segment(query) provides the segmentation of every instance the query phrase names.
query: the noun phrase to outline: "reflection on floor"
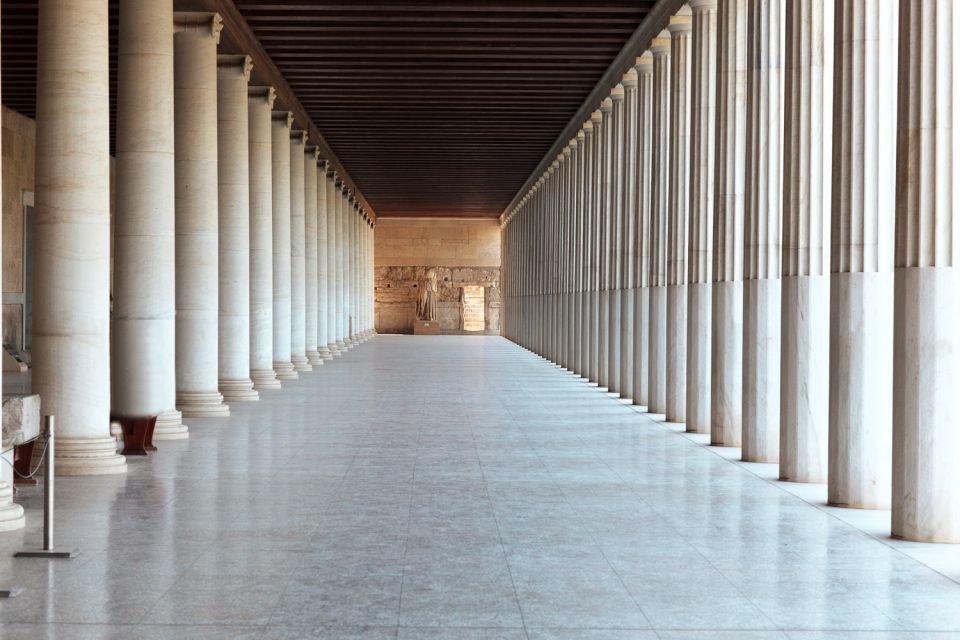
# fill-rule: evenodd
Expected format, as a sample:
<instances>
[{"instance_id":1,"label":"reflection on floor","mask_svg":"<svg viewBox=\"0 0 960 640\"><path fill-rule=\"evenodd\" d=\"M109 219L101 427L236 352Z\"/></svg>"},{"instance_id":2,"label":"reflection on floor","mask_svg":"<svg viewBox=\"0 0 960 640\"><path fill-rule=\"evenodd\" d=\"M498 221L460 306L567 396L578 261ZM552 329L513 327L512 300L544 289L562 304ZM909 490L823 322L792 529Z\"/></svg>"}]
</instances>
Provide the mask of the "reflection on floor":
<instances>
[{"instance_id":1,"label":"reflection on floor","mask_svg":"<svg viewBox=\"0 0 960 640\"><path fill-rule=\"evenodd\" d=\"M532 639L775 638L960 638L960 602L960 585L904 552L909 550L871 536L749 469L651 419L503 339L492 337L390 337L378 338L250 405L233 404L229 420L192 420L189 441L164 443L159 454L131 461L127 477L65 478L58 484L59 541L82 551L79 559L62 562L12 559L13 550L39 543L41 495L33 489L20 493L29 518L27 531L0 535L0 582L21 584L23 595L0 604L1 638L266 638Z\"/></svg>"}]
</instances>

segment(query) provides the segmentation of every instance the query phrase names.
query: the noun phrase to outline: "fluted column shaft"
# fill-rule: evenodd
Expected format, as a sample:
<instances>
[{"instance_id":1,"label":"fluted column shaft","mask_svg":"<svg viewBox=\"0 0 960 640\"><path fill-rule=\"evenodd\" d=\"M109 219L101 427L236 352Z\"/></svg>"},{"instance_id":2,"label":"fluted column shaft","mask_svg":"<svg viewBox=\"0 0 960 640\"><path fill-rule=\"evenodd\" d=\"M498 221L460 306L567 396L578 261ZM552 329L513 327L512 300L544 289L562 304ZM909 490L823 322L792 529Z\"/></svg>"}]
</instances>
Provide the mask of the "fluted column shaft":
<instances>
[{"instance_id":1,"label":"fluted column shaft","mask_svg":"<svg viewBox=\"0 0 960 640\"><path fill-rule=\"evenodd\" d=\"M593 328L591 308L592 292L591 266L593 229L592 224L593 163L594 149L594 130L593 117L583 126L584 138L580 172L581 195L580 214L581 241L580 274L580 316L581 338L579 342L579 363L578 374L583 378L590 380L592 369L592 332Z\"/></svg>"},{"instance_id":2,"label":"fluted column shaft","mask_svg":"<svg viewBox=\"0 0 960 640\"><path fill-rule=\"evenodd\" d=\"M133 416L158 415L154 439L184 438L189 434L176 408L175 340L175 226L173 86L173 13L171 0L124 0L120 7L116 151L116 208L114 224L114 262L111 364L111 414Z\"/></svg>"},{"instance_id":3,"label":"fluted column shaft","mask_svg":"<svg viewBox=\"0 0 960 640\"><path fill-rule=\"evenodd\" d=\"M742 413L742 459L753 462L778 462L779 456L781 312L781 210L783 102L784 0L751 0L747 5L747 76L744 223L744 279Z\"/></svg>"},{"instance_id":4,"label":"fluted column shaft","mask_svg":"<svg viewBox=\"0 0 960 640\"><path fill-rule=\"evenodd\" d=\"M664 30L651 42L652 64L652 82L651 131L653 138L651 145L652 156L650 178L652 189L650 208L649 263L648 388L648 410L653 413L664 413L666 409L666 391L667 379L666 368L667 314L666 296L667 270L666 262L668 213L670 128L670 34Z\"/></svg>"},{"instance_id":5,"label":"fluted column shaft","mask_svg":"<svg viewBox=\"0 0 960 640\"><path fill-rule=\"evenodd\" d=\"M608 263L610 251L608 226L609 222L609 155L612 148L612 101L608 98L602 102L599 112L600 118L595 124L595 195L594 199L595 213L594 271L595 289L593 308L595 357L594 358L594 375L591 379L600 387L607 388L608 361L609 357L608 348Z\"/></svg>"},{"instance_id":6,"label":"fluted column shaft","mask_svg":"<svg viewBox=\"0 0 960 640\"><path fill-rule=\"evenodd\" d=\"M783 186L783 241L780 454L780 477L784 480L803 482L825 482L827 473L828 398L829 334L829 226L832 126L833 0L793 0L787 4L786 31L786 60Z\"/></svg>"},{"instance_id":7,"label":"fluted column shaft","mask_svg":"<svg viewBox=\"0 0 960 640\"><path fill-rule=\"evenodd\" d=\"M636 291L637 239L636 162L637 148L637 74L635 68L630 68L620 81L624 89L623 112L623 122L621 130L621 157L618 166L621 176L620 199L620 234L621 242L620 269L620 316L618 325L619 335L619 375L618 388L621 398L634 399L634 328Z\"/></svg>"},{"instance_id":8,"label":"fluted column shaft","mask_svg":"<svg viewBox=\"0 0 960 640\"><path fill-rule=\"evenodd\" d=\"M749 0L718 0L718 78L715 200L713 221L712 322L710 401L711 443L720 446L740 447L742 434L744 218L746 136L747 6Z\"/></svg>"},{"instance_id":9,"label":"fluted column shaft","mask_svg":"<svg viewBox=\"0 0 960 640\"><path fill-rule=\"evenodd\" d=\"M248 112L250 235L250 375L256 390L280 388L280 383L273 368L273 224L272 201L272 110L275 94L272 87L251 87L248 91Z\"/></svg>"},{"instance_id":10,"label":"fluted column shaft","mask_svg":"<svg viewBox=\"0 0 960 640\"><path fill-rule=\"evenodd\" d=\"M689 189L688 298L686 383L688 391L686 399L686 431L696 433L710 433L710 380L713 232L715 144L717 69L717 0L694 0L689 4L692 10L690 164Z\"/></svg>"},{"instance_id":11,"label":"fluted column shaft","mask_svg":"<svg viewBox=\"0 0 960 640\"><path fill-rule=\"evenodd\" d=\"M623 295L622 296L623 214L624 128L625 114L624 109L625 91L622 84L617 84L611 94L612 105L609 159L608 213L609 217L609 247L607 264L608 272L608 322L607 326L608 346L607 389L612 393L621 393L620 381L621 355L620 335Z\"/></svg>"},{"instance_id":12,"label":"fluted column shaft","mask_svg":"<svg viewBox=\"0 0 960 640\"><path fill-rule=\"evenodd\" d=\"M279 380L297 379L298 375L292 362L292 272L291 249L292 243L291 220L291 182L290 159L291 129L293 118L292 113L285 111L273 113L272 126L273 275L273 367Z\"/></svg>"},{"instance_id":13,"label":"fluted column shaft","mask_svg":"<svg viewBox=\"0 0 960 640\"><path fill-rule=\"evenodd\" d=\"M318 280L318 183L317 160L318 152L316 146L307 146L303 156L304 173L305 215L305 308L306 354L309 364L313 366L320 366L323 362L318 350L318 295L319 291Z\"/></svg>"},{"instance_id":14,"label":"fluted column shaft","mask_svg":"<svg viewBox=\"0 0 960 640\"><path fill-rule=\"evenodd\" d=\"M896 84L885 80L885 75L897 66L897 7L882 0L837 0L837 30L836 51L833 172L830 297L830 356L828 502L839 506L889 508L891 476L892 407L889 391L892 385L893 305L893 225L896 196Z\"/></svg>"},{"instance_id":15,"label":"fluted column shaft","mask_svg":"<svg viewBox=\"0 0 960 640\"><path fill-rule=\"evenodd\" d=\"M96 0L40 0L38 28L37 95L34 290L32 390L43 398L44 413L57 416L57 472L65 475L125 473L125 458L116 455L115 442L110 435L110 345L109 341L110 249L110 206L108 15L106 3Z\"/></svg>"},{"instance_id":16,"label":"fluted column shaft","mask_svg":"<svg viewBox=\"0 0 960 640\"><path fill-rule=\"evenodd\" d=\"M174 40L175 60L175 124L176 340L177 405L185 416L226 416L230 413L218 389L219 379L218 183L217 98L217 47L221 24L217 14L178 13Z\"/></svg>"},{"instance_id":17,"label":"fluted column shaft","mask_svg":"<svg viewBox=\"0 0 960 640\"><path fill-rule=\"evenodd\" d=\"M291 134L289 151L290 181L290 214L291 324L291 361L296 371L305 372L313 370L306 357L306 262L305 241L306 231L305 210L306 204L304 162L307 134L303 131L293 130Z\"/></svg>"},{"instance_id":18,"label":"fluted column shaft","mask_svg":"<svg viewBox=\"0 0 960 640\"><path fill-rule=\"evenodd\" d=\"M922 2L901 2L899 20L899 88L897 156L894 321L892 534L896 537L929 542L960 542L960 465L956 462L960 443L960 272L956 251L960 244L957 192L960 147L955 143L960 124L960 107L953 102L958 94L957 75L960 70L960 11L950 0L929 0Z\"/></svg>"},{"instance_id":19,"label":"fluted column shaft","mask_svg":"<svg viewBox=\"0 0 960 640\"><path fill-rule=\"evenodd\" d=\"M317 176L317 317L317 329L318 353L323 360L331 360L333 355L329 347L329 315L330 311L329 288L328 205L328 181L325 162L316 168Z\"/></svg>"},{"instance_id":20,"label":"fluted column shaft","mask_svg":"<svg viewBox=\"0 0 960 640\"><path fill-rule=\"evenodd\" d=\"M670 20L669 30L671 35L671 82L667 249L666 420L673 422L685 422L686 398L687 269L688 215L688 159L690 116L689 106L691 17L688 9L684 8Z\"/></svg>"},{"instance_id":21,"label":"fluted column shaft","mask_svg":"<svg viewBox=\"0 0 960 640\"><path fill-rule=\"evenodd\" d=\"M219 281L219 389L226 400L251 401L259 398L250 378L250 189L248 101L248 85L252 63L249 56L230 56L218 57L217 111L218 133Z\"/></svg>"},{"instance_id":22,"label":"fluted column shaft","mask_svg":"<svg viewBox=\"0 0 960 640\"><path fill-rule=\"evenodd\" d=\"M337 315L338 311L337 296L336 240L337 218L337 203L338 193L335 174L330 173L326 179L327 190L327 277L328 289L327 293L328 347L332 356L340 356L340 348L337 344Z\"/></svg>"},{"instance_id":23,"label":"fluted column shaft","mask_svg":"<svg viewBox=\"0 0 960 640\"><path fill-rule=\"evenodd\" d=\"M652 150L657 136L651 121L653 109L653 55L647 50L636 61L637 81L636 154L637 259L635 279L637 286L634 301L634 352L633 397L634 403L649 408L650 374L650 290L651 211L654 193L652 159Z\"/></svg>"},{"instance_id":24,"label":"fluted column shaft","mask_svg":"<svg viewBox=\"0 0 960 640\"><path fill-rule=\"evenodd\" d=\"M335 239L334 243L336 259L336 296L337 300L336 327L336 341L339 351L344 352L348 349L344 340L346 327L345 316L346 311L345 294L346 288L345 271L344 224L346 204L346 198L341 185L337 188L336 204Z\"/></svg>"}]
</instances>

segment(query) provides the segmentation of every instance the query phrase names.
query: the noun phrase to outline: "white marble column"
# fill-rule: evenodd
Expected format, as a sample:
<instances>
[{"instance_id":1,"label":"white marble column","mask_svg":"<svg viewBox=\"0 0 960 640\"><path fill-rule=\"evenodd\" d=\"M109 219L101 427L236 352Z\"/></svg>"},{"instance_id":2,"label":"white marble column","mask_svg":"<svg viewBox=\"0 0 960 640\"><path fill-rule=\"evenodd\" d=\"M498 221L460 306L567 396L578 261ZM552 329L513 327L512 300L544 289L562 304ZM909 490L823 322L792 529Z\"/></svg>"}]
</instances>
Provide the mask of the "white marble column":
<instances>
[{"instance_id":1,"label":"white marble column","mask_svg":"<svg viewBox=\"0 0 960 640\"><path fill-rule=\"evenodd\" d=\"M173 46L173 19L172 0L124 0L120 6L116 148L116 209L114 223L114 267L111 348L111 414L133 416L158 415L154 436L156 440L188 437L188 430L176 408L175 339L175 254L174 241L175 207L174 185Z\"/></svg>"},{"instance_id":2,"label":"white marble column","mask_svg":"<svg viewBox=\"0 0 960 640\"><path fill-rule=\"evenodd\" d=\"M923 2L901 2L899 20L899 87L896 191L898 196L896 214L894 320L892 535L918 541L960 543L960 323L960 269L956 250L960 245L960 222L957 217L960 162L956 133L960 130L960 107L956 104L960 63L960 11L951 0L930 0Z\"/></svg>"},{"instance_id":3,"label":"white marble column","mask_svg":"<svg viewBox=\"0 0 960 640\"><path fill-rule=\"evenodd\" d=\"M346 289L345 264L345 223L347 202L342 181L338 186L336 201L335 239L334 243L336 259L336 297L337 301L336 326L336 342L338 349L341 354L348 350L348 346L345 340L347 306L345 297Z\"/></svg>"},{"instance_id":4,"label":"white marble column","mask_svg":"<svg viewBox=\"0 0 960 640\"><path fill-rule=\"evenodd\" d=\"M338 204L339 193L336 175L333 171L327 177L327 250L328 314L328 347L333 357L341 355L340 347L337 343L338 310L337 276L337 236Z\"/></svg>"},{"instance_id":5,"label":"white marble column","mask_svg":"<svg viewBox=\"0 0 960 640\"><path fill-rule=\"evenodd\" d=\"M823 483L827 478L828 402L829 333L829 225L831 170L833 42L833 0L793 0L787 3L784 110L783 223L782 323L780 433L780 479L789 481Z\"/></svg>"},{"instance_id":6,"label":"white marble column","mask_svg":"<svg viewBox=\"0 0 960 640\"><path fill-rule=\"evenodd\" d=\"M593 328L591 303L593 283L592 272L593 248L593 200L592 196L593 188L594 128L593 117L599 117L599 113L595 113L583 126L584 137L581 173L581 212L580 217L581 239L581 282L579 300L580 329L579 352L579 376L587 380L591 379L592 369L592 332Z\"/></svg>"},{"instance_id":7,"label":"white marble column","mask_svg":"<svg viewBox=\"0 0 960 640\"><path fill-rule=\"evenodd\" d=\"M293 113L286 111L274 111L272 118L272 195L273 243L273 367L279 380L298 379L298 374L292 361L292 272L291 249L292 244L291 201L290 143Z\"/></svg>"},{"instance_id":8,"label":"white marble column","mask_svg":"<svg viewBox=\"0 0 960 640\"><path fill-rule=\"evenodd\" d=\"M22 506L13 503L13 488L6 482L0 479L0 532L20 529L25 526L24 512ZM0 378L2 378L2 369L0 369ZM172 62L171 64L171 76L172 74ZM172 88L172 77L171 79L171 90Z\"/></svg>"},{"instance_id":9,"label":"white marble column","mask_svg":"<svg viewBox=\"0 0 960 640\"><path fill-rule=\"evenodd\" d=\"M318 352L322 360L330 360L333 356L329 347L329 330L328 326L329 308L329 273L328 262L329 258L328 243L328 182L326 162L322 160L316 169L317 175L317 308L318 315L317 326Z\"/></svg>"},{"instance_id":10,"label":"white marble column","mask_svg":"<svg viewBox=\"0 0 960 640\"><path fill-rule=\"evenodd\" d=\"M610 202L606 208L609 219L607 227L609 238L608 242L607 277L608 301L608 323L606 329L608 340L607 387L609 392L620 394L621 321L623 297L622 293L623 217L624 123L624 112L625 90L622 84L617 84L609 96L612 101L611 130L608 136L610 143L608 169L608 181L607 196Z\"/></svg>"},{"instance_id":11,"label":"white marble column","mask_svg":"<svg viewBox=\"0 0 960 640\"><path fill-rule=\"evenodd\" d=\"M250 377L250 188L248 100L248 84L253 61L247 55L222 55L218 57L217 112L218 123L219 227L219 389L227 401L252 401L260 399Z\"/></svg>"},{"instance_id":12,"label":"white marble column","mask_svg":"<svg viewBox=\"0 0 960 640\"><path fill-rule=\"evenodd\" d=\"M713 228L717 68L717 0L692 0L688 3L692 11L691 64L689 209L687 354L686 371L686 432L710 434L711 330L713 248L712 238Z\"/></svg>"},{"instance_id":13,"label":"white marble column","mask_svg":"<svg viewBox=\"0 0 960 640\"><path fill-rule=\"evenodd\" d=\"M578 376L582 375L583 366L582 353L583 320L582 307L582 298L584 234L583 222L584 198L583 176L586 152L585 129L581 128L576 137L573 152L573 174L574 187L572 193L572 225L571 298L570 303L572 321L570 347L571 371Z\"/></svg>"},{"instance_id":14,"label":"white marble column","mask_svg":"<svg viewBox=\"0 0 960 640\"><path fill-rule=\"evenodd\" d=\"M303 160L304 168L305 220L305 286L306 290L305 305L306 356L310 366L319 366L324 363L318 349L318 198L318 172L317 168L318 150L316 146L306 146Z\"/></svg>"},{"instance_id":15,"label":"white marble column","mask_svg":"<svg viewBox=\"0 0 960 640\"><path fill-rule=\"evenodd\" d=\"M125 458L116 454L116 442L110 435L109 251L110 239L110 200L108 26L107 4L94 0L40 0L37 44L42 52L37 67L36 170L35 211L36 216L33 337L33 391L43 397L43 412L57 417L57 471L65 476L126 472Z\"/></svg>"},{"instance_id":16,"label":"white marble column","mask_svg":"<svg viewBox=\"0 0 960 640\"><path fill-rule=\"evenodd\" d=\"M621 227L622 249L620 269L621 276L620 333L620 377L618 385L620 396L634 403L634 322L636 306L637 234L638 213L637 196L637 71L632 67L624 75L621 82L624 88L622 143L622 158L619 168L622 173L621 204Z\"/></svg>"},{"instance_id":17,"label":"white marble column","mask_svg":"<svg viewBox=\"0 0 960 640\"><path fill-rule=\"evenodd\" d=\"M653 56L649 50L636 59L634 68L637 72L637 108L636 123L637 141L636 146L637 250L638 254L635 277L637 285L634 301L634 352L633 399L635 404L649 408L650 373L650 307L651 259L650 255L651 237L651 208L654 201L652 150L656 138L652 123L653 103Z\"/></svg>"},{"instance_id":18,"label":"white marble column","mask_svg":"<svg viewBox=\"0 0 960 640\"><path fill-rule=\"evenodd\" d=\"M666 362L667 318L666 283L668 204L668 167L670 132L670 33L664 30L651 43L650 50L652 54L651 150L652 156L650 178L652 189L650 209L648 333L648 411L659 414L666 413Z\"/></svg>"},{"instance_id":19,"label":"white marble column","mask_svg":"<svg viewBox=\"0 0 960 640\"><path fill-rule=\"evenodd\" d=\"M290 220L291 236L290 251L291 273L291 361L296 371L307 372L313 370L306 357L306 266L305 243L305 188L304 157L307 139L306 131L292 130L289 150L290 158Z\"/></svg>"},{"instance_id":20,"label":"white marble column","mask_svg":"<svg viewBox=\"0 0 960 640\"><path fill-rule=\"evenodd\" d=\"M666 421L681 423L686 422L686 342L687 320L687 257L686 250L688 239L688 159L690 116L689 106L691 17L689 8L685 6L670 20L668 29L671 35L671 81L668 207L667 242L667 264Z\"/></svg>"},{"instance_id":21,"label":"white marble column","mask_svg":"<svg viewBox=\"0 0 960 640\"><path fill-rule=\"evenodd\" d=\"M743 330L743 273L745 166L746 142L747 0L718 0L718 46L717 149L713 242L712 330L711 379L710 387L711 445L740 447L742 430Z\"/></svg>"},{"instance_id":22,"label":"white marble column","mask_svg":"<svg viewBox=\"0 0 960 640\"><path fill-rule=\"evenodd\" d=\"M773 463L779 461L781 294L780 278L781 256L781 171L782 163L781 136L783 128L783 100L784 0L751 0L747 5L747 76L744 223L744 276L742 418L742 457L744 461Z\"/></svg>"},{"instance_id":23,"label":"white marble column","mask_svg":"<svg viewBox=\"0 0 960 640\"><path fill-rule=\"evenodd\" d=\"M592 115L593 131L593 143L591 163L590 219L591 233L590 262L589 322L590 358L588 379L599 385L605 358L601 357L602 338L601 323L602 282L603 240L603 155L605 151L604 128L606 121L601 110L597 110Z\"/></svg>"},{"instance_id":24,"label":"white marble column","mask_svg":"<svg viewBox=\"0 0 960 640\"><path fill-rule=\"evenodd\" d=\"M184 416L211 417L229 416L229 410L219 390L218 336L219 332L218 230L217 46L222 25L218 14L201 13L176 13L175 17L174 62L175 107L176 279L176 348L177 404Z\"/></svg>"},{"instance_id":25,"label":"white marble column","mask_svg":"<svg viewBox=\"0 0 960 640\"><path fill-rule=\"evenodd\" d=\"M256 390L281 388L273 367L273 225L272 166L272 111L275 95L273 87L250 87L248 93L248 119L250 211L250 375Z\"/></svg>"},{"instance_id":26,"label":"white marble column","mask_svg":"<svg viewBox=\"0 0 960 640\"><path fill-rule=\"evenodd\" d=\"M838 38L834 45L836 54L834 130L830 296L830 355L828 501L832 505L865 508L889 508L891 484L892 403L889 395L893 382L893 244L896 191L896 148L897 102L896 83L887 80L886 74L897 68L897 5L883 0L837 0Z\"/></svg>"}]
</instances>

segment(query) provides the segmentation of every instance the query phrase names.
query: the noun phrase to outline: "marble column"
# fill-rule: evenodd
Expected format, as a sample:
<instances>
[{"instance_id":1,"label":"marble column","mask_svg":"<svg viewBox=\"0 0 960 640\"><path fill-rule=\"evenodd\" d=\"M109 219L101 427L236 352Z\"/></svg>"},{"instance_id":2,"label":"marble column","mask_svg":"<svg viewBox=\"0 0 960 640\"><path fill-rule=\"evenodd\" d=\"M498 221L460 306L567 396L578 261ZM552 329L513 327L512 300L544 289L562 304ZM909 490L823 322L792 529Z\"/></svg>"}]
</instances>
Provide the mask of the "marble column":
<instances>
[{"instance_id":1,"label":"marble column","mask_svg":"<svg viewBox=\"0 0 960 640\"><path fill-rule=\"evenodd\" d=\"M589 366L587 378L599 385L601 367L602 363L601 352L600 308L601 304L603 233L602 235L603 207L602 159L604 148L604 119L601 109L594 112L591 119L593 124L593 138L590 180L591 180L589 214L590 235L589 292L588 298L589 328Z\"/></svg>"},{"instance_id":2,"label":"marble column","mask_svg":"<svg viewBox=\"0 0 960 640\"><path fill-rule=\"evenodd\" d=\"M318 171L317 167L318 157L318 150L316 146L307 146L303 156L305 188L305 281L306 295L305 300L306 320L305 324L306 336L306 355L310 366L319 366L324 363L318 349L318 313L318 295L319 291L318 276Z\"/></svg>"},{"instance_id":3,"label":"marble column","mask_svg":"<svg viewBox=\"0 0 960 640\"><path fill-rule=\"evenodd\" d=\"M593 213L592 192L593 161L594 151L594 126L593 117L583 124L584 139L582 147L581 174L581 209L580 218L581 240L580 276L579 311L580 320L579 361L578 375L586 380L590 380L592 364L592 317L590 303L592 296L592 238L593 234L592 217Z\"/></svg>"},{"instance_id":4,"label":"marble column","mask_svg":"<svg viewBox=\"0 0 960 640\"><path fill-rule=\"evenodd\" d=\"M0 479L0 531L8 531L20 529L25 526L24 512L22 506L13 503L13 488L6 482ZM2 378L2 369L0 369L0 378Z\"/></svg>"},{"instance_id":5,"label":"marble column","mask_svg":"<svg viewBox=\"0 0 960 640\"><path fill-rule=\"evenodd\" d=\"M960 66L960 12L951 0L929 0L925 2L901 2L899 20L899 86L896 190L897 194L894 283L893 440L892 536L916 541L960 543L960 321L960 273L956 249L960 244L960 224L957 217L958 148L956 136L960 126L960 110L955 103L958 92L956 71Z\"/></svg>"},{"instance_id":6,"label":"marble column","mask_svg":"<svg viewBox=\"0 0 960 640\"><path fill-rule=\"evenodd\" d=\"M685 423L686 395L687 270L688 215L688 160L690 113L689 109L691 16L689 8L685 6L670 21L668 29L671 35L671 80L668 207L667 242L667 260L666 421Z\"/></svg>"},{"instance_id":7,"label":"marble column","mask_svg":"<svg viewBox=\"0 0 960 640\"><path fill-rule=\"evenodd\" d=\"M219 389L227 401L252 401L260 399L250 377L250 172L249 159L248 84L253 61L247 55L220 55L218 59L217 110L218 128L219 278Z\"/></svg>"},{"instance_id":8,"label":"marble column","mask_svg":"<svg viewBox=\"0 0 960 640\"><path fill-rule=\"evenodd\" d=\"M326 164L323 160L313 169L316 174L316 207L317 217L316 224L317 228L316 241L317 245L316 256L317 267L316 272L316 304L317 318L316 322L317 334L317 353L322 361L333 359L328 344L328 271L327 262L328 258L327 235L327 187Z\"/></svg>"},{"instance_id":9,"label":"marble column","mask_svg":"<svg viewBox=\"0 0 960 640\"><path fill-rule=\"evenodd\" d=\"M608 338L607 387L609 392L620 394L620 358L621 354L620 333L622 301L622 256L623 184L624 150L623 146L625 89L622 84L617 84L612 91L610 98L612 100L611 129L608 136L610 147L607 154L608 162L607 212L608 216L608 256L607 260L608 320L606 331Z\"/></svg>"},{"instance_id":10,"label":"marble column","mask_svg":"<svg viewBox=\"0 0 960 640\"><path fill-rule=\"evenodd\" d=\"M248 115L250 227L250 376L257 390L281 388L273 367L273 214L272 175L272 111L275 95L273 87L250 87L248 91Z\"/></svg>"},{"instance_id":11,"label":"marble column","mask_svg":"<svg viewBox=\"0 0 960 640\"><path fill-rule=\"evenodd\" d=\"M654 201L652 151L656 135L652 125L653 101L653 57L651 51L645 51L635 62L637 77L636 153L637 251L636 279L637 287L634 300L634 352L633 399L635 404L649 408L650 372L650 304L651 260L650 256L651 226L651 208Z\"/></svg>"},{"instance_id":12,"label":"marble column","mask_svg":"<svg viewBox=\"0 0 960 640\"><path fill-rule=\"evenodd\" d=\"M110 433L110 344L109 340L110 218L109 95L108 62L108 15L106 3L90 0L43 0L39 1L38 44L42 52L37 65L36 165L33 348L32 390L43 397L43 412L57 417L57 471L64 475L88 475L126 472L125 458L116 454L116 444Z\"/></svg>"},{"instance_id":13,"label":"marble column","mask_svg":"<svg viewBox=\"0 0 960 640\"><path fill-rule=\"evenodd\" d=\"M828 402L829 332L829 223L831 174L833 41L833 0L794 0L787 3L784 109L783 212L782 244L783 248L780 437L780 479L789 481L822 483L827 481Z\"/></svg>"},{"instance_id":14,"label":"marble column","mask_svg":"<svg viewBox=\"0 0 960 640\"><path fill-rule=\"evenodd\" d=\"M221 417L230 415L219 389L218 173L217 98L217 46L222 25L218 14L202 13L176 13L175 17L174 58L175 179L176 283L176 350L177 404L184 416Z\"/></svg>"},{"instance_id":15,"label":"marble column","mask_svg":"<svg viewBox=\"0 0 960 640\"><path fill-rule=\"evenodd\" d=\"M689 228L688 257L688 298L686 388L686 432L710 434L711 329L713 247L712 239L713 227L717 67L717 0L690 0L692 12L690 121Z\"/></svg>"},{"instance_id":16,"label":"marble column","mask_svg":"<svg viewBox=\"0 0 960 640\"><path fill-rule=\"evenodd\" d=\"M624 88L622 143L622 159L618 166L622 173L621 206L621 228L622 248L620 269L621 275L621 309L619 325L620 337L620 377L618 385L620 396L634 403L634 322L636 305L637 235L638 212L637 203L637 128L637 71L632 67L624 75L621 82Z\"/></svg>"},{"instance_id":17,"label":"marble column","mask_svg":"<svg viewBox=\"0 0 960 640\"><path fill-rule=\"evenodd\" d=\"M188 431L176 406L175 343L175 226L173 84L173 13L171 0L124 0L120 7L116 141L116 209L114 223L114 263L111 362L111 414L132 416L153 415L158 417L153 439L187 438Z\"/></svg>"},{"instance_id":18,"label":"marble column","mask_svg":"<svg viewBox=\"0 0 960 640\"><path fill-rule=\"evenodd\" d=\"M571 286L571 299L572 333L570 346L571 350L571 371L578 376L582 375L583 368L582 347L584 331L583 326L583 256L585 244L584 235L584 188L583 177L586 153L585 128L581 128L576 137L576 144L573 154L574 161L573 228Z\"/></svg>"},{"instance_id":19,"label":"marble column","mask_svg":"<svg viewBox=\"0 0 960 640\"><path fill-rule=\"evenodd\" d=\"M272 190L273 248L273 367L279 380L298 379L298 374L292 361L292 272L291 249L292 245L290 148L293 113L286 111L274 111L272 119Z\"/></svg>"},{"instance_id":20,"label":"marble column","mask_svg":"<svg viewBox=\"0 0 960 640\"><path fill-rule=\"evenodd\" d=\"M305 243L305 186L304 157L307 139L306 131L292 130L289 150L290 158L290 222L291 236L290 251L291 273L291 361L296 371L307 372L313 370L306 357L306 266Z\"/></svg>"},{"instance_id":21,"label":"marble column","mask_svg":"<svg viewBox=\"0 0 960 640\"><path fill-rule=\"evenodd\" d=\"M327 300L328 336L328 347L332 357L340 355L340 348L337 343L337 317L338 313L336 240L337 234L338 205L337 200L339 196L336 174L331 171L328 175L326 180L327 190L327 281L328 285Z\"/></svg>"},{"instance_id":22,"label":"marble column","mask_svg":"<svg viewBox=\"0 0 960 640\"><path fill-rule=\"evenodd\" d=\"M896 162L897 84L886 81L885 74L897 66L897 6L883 0L837 0L838 38L835 44L835 109L833 115L834 140L831 233L828 495L830 505L864 508L889 508L891 481L892 405L889 393L893 383L893 225L896 199Z\"/></svg>"},{"instance_id":23,"label":"marble column","mask_svg":"<svg viewBox=\"0 0 960 640\"><path fill-rule=\"evenodd\" d=\"M652 156L650 178L652 188L650 208L648 322L648 411L660 414L666 412L666 358L667 322L666 283L668 204L668 167L670 132L670 32L664 31L651 41L652 62L651 143Z\"/></svg>"},{"instance_id":24,"label":"marble column","mask_svg":"<svg viewBox=\"0 0 960 640\"><path fill-rule=\"evenodd\" d=\"M781 189L783 101L784 0L752 0L747 3L746 149L745 154L743 332L742 427L742 457L745 461L774 463L779 461L781 294L780 277Z\"/></svg>"},{"instance_id":25,"label":"marble column","mask_svg":"<svg viewBox=\"0 0 960 640\"><path fill-rule=\"evenodd\" d=\"M712 331L711 378L710 389L711 445L740 447L742 430L743 330L743 267L746 131L747 5L750 0L718 0L718 74L716 148L716 170L713 242Z\"/></svg>"},{"instance_id":26,"label":"marble column","mask_svg":"<svg viewBox=\"0 0 960 640\"><path fill-rule=\"evenodd\" d=\"M345 315L347 310L345 295L346 289L345 266L345 246L344 222L347 204L344 184L342 182L338 185L336 201L335 243L336 267L336 296L337 300L336 327L336 341L339 352L344 353L349 349L345 339L346 324Z\"/></svg>"}]
</instances>

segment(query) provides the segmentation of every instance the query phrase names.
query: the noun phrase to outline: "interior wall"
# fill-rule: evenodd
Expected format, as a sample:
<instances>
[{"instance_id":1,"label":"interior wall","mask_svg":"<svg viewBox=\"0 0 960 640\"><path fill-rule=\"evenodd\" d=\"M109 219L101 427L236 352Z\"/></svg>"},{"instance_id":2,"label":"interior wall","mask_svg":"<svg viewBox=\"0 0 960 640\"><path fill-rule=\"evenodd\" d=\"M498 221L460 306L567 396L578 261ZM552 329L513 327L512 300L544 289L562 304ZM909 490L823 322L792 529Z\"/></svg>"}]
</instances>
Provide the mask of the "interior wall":
<instances>
[{"instance_id":1,"label":"interior wall","mask_svg":"<svg viewBox=\"0 0 960 640\"><path fill-rule=\"evenodd\" d=\"M485 287L485 335L500 335L500 267L501 243L499 221L492 219L379 218L375 231L375 290L376 330L381 333L413 333L419 284L429 269L436 269L438 282L437 314L441 333L449 334L469 333L462 330L461 286L478 285Z\"/></svg>"}]
</instances>

